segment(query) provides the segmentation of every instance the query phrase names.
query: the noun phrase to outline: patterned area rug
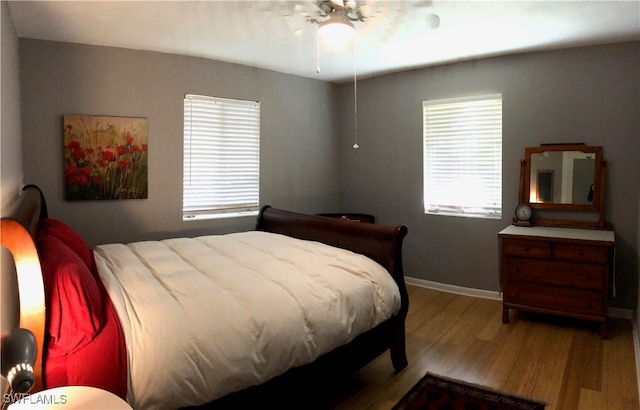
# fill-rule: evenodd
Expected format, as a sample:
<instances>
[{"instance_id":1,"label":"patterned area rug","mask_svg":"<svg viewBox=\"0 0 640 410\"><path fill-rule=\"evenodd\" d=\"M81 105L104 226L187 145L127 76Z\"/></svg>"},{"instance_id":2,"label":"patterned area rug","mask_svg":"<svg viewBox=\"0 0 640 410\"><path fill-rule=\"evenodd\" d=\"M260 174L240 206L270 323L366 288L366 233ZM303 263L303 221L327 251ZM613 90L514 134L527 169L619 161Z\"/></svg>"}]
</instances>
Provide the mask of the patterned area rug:
<instances>
[{"instance_id":1,"label":"patterned area rug","mask_svg":"<svg viewBox=\"0 0 640 410\"><path fill-rule=\"evenodd\" d=\"M522 410L544 410L546 404L538 401L507 394L488 388L427 373L391 410L421 410L425 409L434 410L511 410L515 409Z\"/></svg>"}]
</instances>

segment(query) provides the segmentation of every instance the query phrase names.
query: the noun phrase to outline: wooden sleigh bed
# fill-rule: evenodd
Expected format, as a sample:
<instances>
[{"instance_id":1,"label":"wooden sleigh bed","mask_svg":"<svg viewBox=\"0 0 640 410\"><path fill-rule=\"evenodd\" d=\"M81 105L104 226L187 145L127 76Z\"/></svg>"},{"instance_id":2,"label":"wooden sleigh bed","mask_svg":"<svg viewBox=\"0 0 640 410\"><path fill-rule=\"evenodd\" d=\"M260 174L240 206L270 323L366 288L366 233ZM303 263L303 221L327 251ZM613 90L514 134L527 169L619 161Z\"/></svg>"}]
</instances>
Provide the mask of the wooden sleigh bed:
<instances>
[{"instance_id":1,"label":"wooden sleigh bed","mask_svg":"<svg viewBox=\"0 0 640 410\"><path fill-rule=\"evenodd\" d=\"M131 402L132 366L131 361L132 349L125 342L133 331L127 327L135 314L125 318L117 299L123 299L122 306L129 304L128 299L148 291L133 292L123 297L114 296L112 289L119 280L107 277L104 271L111 264L101 256L104 249L89 250L86 254L83 240L64 223L49 218L44 196L38 187L30 185L25 188L10 214L2 218L2 245L10 251L14 258L20 297L20 326L34 332L38 346L38 353L34 371L36 382L33 392L62 385L90 385L108 390ZM289 241L288 237L328 245L339 250L322 248L321 253L329 256L346 249L358 255L352 257L376 261L392 277L398 302L394 312L372 327L349 336L348 342L316 356L311 362L299 364L266 379L264 384L302 370L329 369L336 372L356 370L389 349L394 369L398 371L408 365L405 350L405 320L408 308L408 297L402 267L402 243L408 229L404 226L389 227L381 225L347 222L325 217L301 214L264 206L259 215L255 232L258 236L263 233L284 235L282 241ZM76 252L71 257L85 261L98 285L94 291L101 302L81 302L89 312L75 312L70 315L63 310L69 291L59 287L67 285L52 285L47 272L52 263L46 252L53 252L56 265L67 264L58 248L62 242ZM213 400L204 392L194 391L193 395L202 397L181 407L205 405ZM89 336L81 330L68 329L77 320L83 322L94 334ZM93 315L96 308L105 319L99 323L95 322ZM256 384L251 380L246 386L239 384L239 390L247 390ZM277 250L271 235L266 244ZM373 279L373 287L380 287L379 280ZM162 385L154 385L151 389L163 390ZM194 246L189 244L184 252L188 252ZM328 260L328 266L333 266L334 260ZM65 271L65 281L70 273ZM104 266L98 274L98 266ZM213 402L221 398L215 395ZM51 241L49 235L57 236ZM333 328L333 323L324 327ZM174 381L181 378L172 376Z\"/></svg>"}]
</instances>

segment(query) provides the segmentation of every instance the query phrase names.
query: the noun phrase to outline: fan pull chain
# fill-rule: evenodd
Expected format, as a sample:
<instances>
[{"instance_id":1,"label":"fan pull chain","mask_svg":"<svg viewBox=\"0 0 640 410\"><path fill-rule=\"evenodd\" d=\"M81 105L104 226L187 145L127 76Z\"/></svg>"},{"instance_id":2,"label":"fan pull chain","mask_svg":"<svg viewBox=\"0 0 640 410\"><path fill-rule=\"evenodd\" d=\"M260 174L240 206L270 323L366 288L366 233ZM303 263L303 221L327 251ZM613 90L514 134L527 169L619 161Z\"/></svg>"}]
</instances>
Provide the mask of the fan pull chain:
<instances>
[{"instance_id":1,"label":"fan pull chain","mask_svg":"<svg viewBox=\"0 0 640 410\"><path fill-rule=\"evenodd\" d=\"M320 72L320 31L318 26L316 34L317 43L316 41L316 60L317 66L316 71L318 75Z\"/></svg>"},{"instance_id":2,"label":"fan pull chain","mask_svg":"<svg viewBox=\"0 0 640 410\"><path fill-rule=\"evenodd\" d=\"M354 142L353 149L359 149L358 140L358 126L357 95L357 69L356 46L356 39L354 35L353 42L353 59L354 81Z\"/></svg>"}]
</instances>

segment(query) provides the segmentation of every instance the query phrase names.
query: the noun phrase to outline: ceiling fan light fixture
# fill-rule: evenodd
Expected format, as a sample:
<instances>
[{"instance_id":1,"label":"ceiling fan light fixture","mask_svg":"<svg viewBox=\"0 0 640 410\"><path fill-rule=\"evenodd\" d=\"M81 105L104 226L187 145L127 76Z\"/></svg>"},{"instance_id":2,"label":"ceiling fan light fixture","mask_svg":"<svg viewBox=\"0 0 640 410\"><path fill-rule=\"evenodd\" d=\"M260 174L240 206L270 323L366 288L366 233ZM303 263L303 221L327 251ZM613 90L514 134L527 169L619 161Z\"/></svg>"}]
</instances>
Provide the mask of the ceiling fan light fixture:
<instances>
[{"instance_id":1,"label":"ceiling fan light fixture","mask_svg":"<svg viewBox=\"0 0 640 410\"><path fill-rule=\"evenodd\" d=\"M355 34L355 27L351 21L344 17L339 15L332 15L329 20L319 23L319 35L325 43L334 48L341 48L347 45Z\"/></svg>"}]
</instances>

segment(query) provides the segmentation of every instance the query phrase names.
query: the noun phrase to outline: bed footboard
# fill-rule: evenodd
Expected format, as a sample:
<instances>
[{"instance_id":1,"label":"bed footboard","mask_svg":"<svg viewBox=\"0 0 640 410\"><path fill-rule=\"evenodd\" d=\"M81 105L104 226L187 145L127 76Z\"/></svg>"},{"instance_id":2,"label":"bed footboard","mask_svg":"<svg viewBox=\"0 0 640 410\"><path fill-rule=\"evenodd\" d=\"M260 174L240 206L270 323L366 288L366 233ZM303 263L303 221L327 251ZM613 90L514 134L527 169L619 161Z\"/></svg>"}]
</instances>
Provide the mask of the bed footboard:
<instances>
[{"instance_id":1,"label":"bed footboard","mask_svg":"<svg viewBox=\"0 0 640 410\"><path fill-rule=\"evenodd\" d=\"M396 370L402 370L407 364L405 345L405 320L408 310L408 295L405 284L402 263L402 243L408 231L406 225L392 226L351 222L347 222L332 218L303 214L277 209L267 205L262 208L258 217L256 229L264 231L282 234L300 239L316 241L362 254L374 260L387 269L394 279L398 286L401 298L401 307L399 313L389 321L391 338L386 341L389 331L385 332L380 336L375 336L371 342L380 345L382 350L390 348L392 362Z\"/></svg>"},{"instance_id":2,"label":"bed footboard","mask_svg":"<svg viewBox=\"0 0 640 410\"><path fill-rule=\"evenodd\" d=\"M47 217L46 203L40 189L34 185L28 185L23 188L23 192L8 214L2 217L0 231L1 245L11 252L14 260L15 272L1 272L6 275L15 273L18 287L18 294L10 294L9 297L17 299L3 302L3 306L18 306L19 312L19 326L31 331L35 335L37 354L33 369L35 382L31 392L37 392L43 389L43 351L45 328L45 299L44 288L39 258L34 239L37 232L38 223L39 219ZM19 297L20 293L30 297Z\"/></svg>"}]
</instances>

